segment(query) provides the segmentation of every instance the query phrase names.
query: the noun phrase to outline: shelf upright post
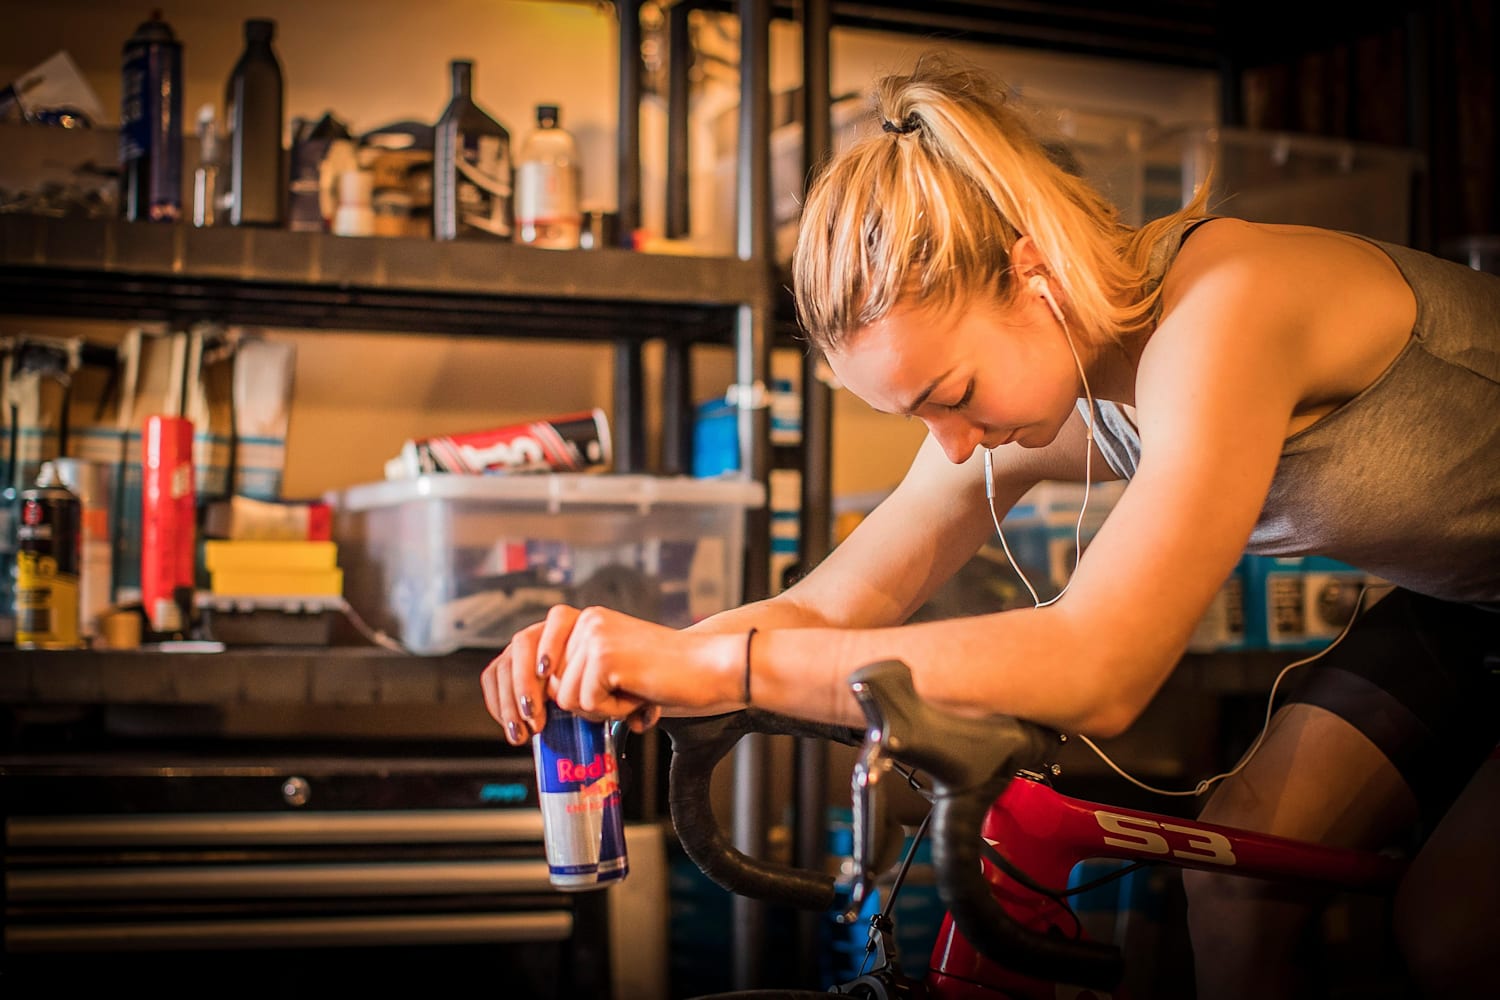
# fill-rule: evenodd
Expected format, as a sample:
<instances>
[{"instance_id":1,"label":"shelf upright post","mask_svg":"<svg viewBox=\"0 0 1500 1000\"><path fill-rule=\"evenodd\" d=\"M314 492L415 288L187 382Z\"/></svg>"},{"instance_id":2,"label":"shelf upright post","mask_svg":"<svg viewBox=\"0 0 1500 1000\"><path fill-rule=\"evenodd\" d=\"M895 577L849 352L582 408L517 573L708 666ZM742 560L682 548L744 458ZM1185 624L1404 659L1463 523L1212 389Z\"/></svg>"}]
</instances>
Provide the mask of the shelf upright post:
<instances>
[{"instance_id":1,"label":"shelf upright post","mask_svg":"<svg viewBox=\"0 0 1500 1000\"><path fill-rule=\"evenodd\" d=\"M667 66L667 101L666 130L667 134L665 203L666 209L665 234L666 238L682 238L691 233L690 191L690 101L691 41L688 16L699 6L696 0L677 0L666 10Z\"/></svg>"},{"instance_id":2,"label":"shelf upright post","mask_svg":"<svg viewBox=\"0 0 1500 1000\"><path fill-rule=\"evenodd\" d=\"M642 96L641 61L642 32L640 14L643 0L617 0L619 40L618 149L618 232L621 246L631 247L634 234L641 224L640 105ZM644 472L646 465L644 424L643 351L640 339L626 336L614 342L613 410L614 472Z\"/></svg>"},{"instance_id":3,"label":"shelf upright post","mask_svg":"<svg viewBox=\"0 0 1500 1000\"><path fill-rule=\"evenodd\" d=\"M644 0L616 0L619 36L618 156L618 238L620 247L631 248L634 233L641 224L641 209L640 104L643 92L641 65L641 49L643 38L640 15Z\"/></svg>"},{"instance_id":4,"label":"shelf upright post","mask_svg":"<svg viewBox=\"0 0 1500 1000\"><path fill-rule=\"evenodd\" d=\"M831 551L832 503L831 476L832 390L818 377L820 357L813 351L803 353L801 377L802 451L799 560L804 572L819 564ZM832 13L830 0L801 0L802 61L803 177L808 180L832 150L830 44ZM803 737L794 744L794 863L799 867L820 871L824 868L829 757L826 741ZM797 968L800 982L814 982L818 969L818 913L799 913Z\"/></svg>"},{"instance_id":5,"label":"shelf upright post","mask_svg":"<svg viewBox=\"0 0 1500 1000\"><path fill-rule=\"evenodd\" d=\"M691 234L690 193L690 97L691 41L688 23L689 15L698 6L695 0L679 0L667 8L667 98L666 203L665 236L672 239L685 237ZM673 339L666 342L663 361L663 396L662 473L669 475L690 473L692 469L693 409L691 394L691 343Z\"/></svg>"},{"instance_id":6,"label":"shelf upright post","mask_svg":"<svg viewBox=\"0 0 1500 1000\"><path fill-rule=\"evenodd\" d=\"M738 305L735 336L739 451L742 476L768 484L770 451L767 385L774 303L770 183L770 0L739 0L740 44L740 99L737 160L737 255L741 260L761 263L752 300ZM761 733L744 736L734 754L734 845L750 857L764 857L767 838L767 779L771 739ZM756 988L765 965L765 904L736 895L732 903L732 974L735 989ZM769 512L764 508L746 513L745 600L757 600L769 595Z\"/></svg>"},{"instance_id":7,"label":"shelf upright post","mask_svg":"<svg viewBox=\"0 0 1500 1000\"><path fill-rule=\"evenodd\" d=\"M1414 172L1410 197L1412 207L1411 246L1431 252L1437 252L1434 235L1435 222L1431 197L1431 164L1435 153L1431 115L1436 77L1433 70L1434 49L1432 45L1434 14L1429 7L1414 6L1404 15L1402 35L1407 72L1405 83L1405 123L1406 145L1420 152L1427 164Z\"/></svg>"}]
</instances>

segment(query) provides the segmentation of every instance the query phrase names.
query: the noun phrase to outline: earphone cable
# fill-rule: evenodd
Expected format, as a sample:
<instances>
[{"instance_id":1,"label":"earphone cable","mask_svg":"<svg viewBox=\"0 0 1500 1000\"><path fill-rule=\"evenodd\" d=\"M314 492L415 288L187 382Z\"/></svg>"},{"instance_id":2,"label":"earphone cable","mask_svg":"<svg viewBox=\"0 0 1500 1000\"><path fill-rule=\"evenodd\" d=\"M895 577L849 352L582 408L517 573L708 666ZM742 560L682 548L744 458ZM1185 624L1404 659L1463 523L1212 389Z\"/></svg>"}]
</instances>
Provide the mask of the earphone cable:
<instances>
[{"instance_id":1,"label":"earphone cable","mask_svg":"<svg viewBox=\"0 0 1500 1000\"><path fill-rule=\"evenodd\" d=\"M1073 569L1075 573L1083 550L1082 530L1088 506L1092 477L1092 461L1096 404L1082 363L1072 339L1064 315L1048 297L1048 303L1061 327L1073 358L1084 390L1087 407L1084 493L1075 524L1075 541ZM1015 558L1008 545L994 501L993 462L993 449L985 449L984 462L987 504L1000 543L1010 565L1030 594L1035 607L1040 608L1048 606L1061 599L1071 584L1072 573L1058 593L1045 601L1041 600L1035 588Z\"/></svg>"},{"instance_id":2,"label":"earphone cable","mask_svg":"<svg viewBox=\"0 0 1500 1000\"><path fill-rule=\"evenodd\" d=\"M1163 796L1178 797L1199 796L1221 781L1238 774L1256 754L1268 734L1275 706L1276 693L1283 679L1294 669L1316 661L1336 648L1349 633L1360 614L1369 585L1361 584L1351 615L1337 636L1325 646L1312 655L1288 664L1277 673L1268 696L1262 728L1237 764L1230 770L1201 780L1190 789L1171 790L1158 788L1144 782L1125 771L1088 737L1082 734L1077 735L1106 765L1127 781L1149 792Z\"/></svg>"}]
</instances>

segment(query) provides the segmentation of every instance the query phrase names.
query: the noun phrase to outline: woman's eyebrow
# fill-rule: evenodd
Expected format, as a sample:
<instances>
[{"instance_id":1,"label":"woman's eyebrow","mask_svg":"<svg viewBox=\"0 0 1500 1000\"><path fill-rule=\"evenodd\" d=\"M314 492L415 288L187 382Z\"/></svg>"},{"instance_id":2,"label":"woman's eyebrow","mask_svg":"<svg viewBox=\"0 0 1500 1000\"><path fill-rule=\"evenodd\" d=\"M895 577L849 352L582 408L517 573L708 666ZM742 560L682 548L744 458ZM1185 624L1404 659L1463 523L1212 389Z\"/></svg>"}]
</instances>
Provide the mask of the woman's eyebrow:
<instances>
[{"instance_id":1,"label":"woman's eyebrow","mask_svg":"<svg viewBox=\"0 0 1500 1000\"><path fill-rule=\"evenodd\" d=\"M953 370L951 368L930 381L925 388L918 393L910 404L898 411L901 415L911 416L922 406L941 383L950 376Z\"/></svg>"}]
</instances>

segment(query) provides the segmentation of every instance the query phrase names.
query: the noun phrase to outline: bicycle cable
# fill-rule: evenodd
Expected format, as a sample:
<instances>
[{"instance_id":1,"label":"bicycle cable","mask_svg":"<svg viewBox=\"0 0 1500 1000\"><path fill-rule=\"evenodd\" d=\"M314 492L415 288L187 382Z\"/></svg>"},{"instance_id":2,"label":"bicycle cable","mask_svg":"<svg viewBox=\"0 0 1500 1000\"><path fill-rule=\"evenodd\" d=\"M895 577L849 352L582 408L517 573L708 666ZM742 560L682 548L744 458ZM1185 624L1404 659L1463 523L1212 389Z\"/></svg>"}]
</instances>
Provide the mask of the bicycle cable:
<instances>
[{"instance_id":1,"label":"bicycle cable","mask_svg":"<svg viewBox=\"0 0 1500 1000\"><path fill-rule=\"evenodd\" d=\"M1158 863L1145 861L1134 861L1118 869L1062 891L1059 895L1070 896L1080 895L1122 878L1134 871Z\"/></svg>"},{"instance_id":2,"label":"bicycle cable","mask_svg":"<svg viewBox=\"0 0 1500 1000\"><path fill-rule=\"evenodd\" d=\"M1072 939L1077 941L1082 935L1082 927L1081 920L1066 899L1067 892L1051 889L1042 885L1000 853L994 844L981 837L980 850L988 860L1008 876L1026 888L1052 901L1066 913L1073 922L1074 928Z\"/></svg>"},{"instance_id":3,"label":"bicycle cable","mask_svg":"<svg viewBox=\"0 0 1500 1000\"><path fill-rule=\"evenodd\" d=\"M868 964L875 949L876 935L886 927L890 926L890 915L894 908L895 902L911 865L918 847L929 826L932 814L930 807L917 830L913 835L911 844L906 851L889 891L885 905L879 914L872 918L859 974L864 975L868 970ZM913 787L917 787L913 770L905 775Z\"/></svg>"},{"instance_id":4,"label":"bicycle cable","mask_svg":"<svg viewBox=\"0 0 1500 1000\"><path fill-rule=\"evenodd\" d=\"M1082 935L1081 919L1067 901L1067 897L1080 895L1122 878L1136 870L1148 866L1152 862L1136 861L1083 883L1063 889L1052 889L1042 885L999 852L997 846L981 837L981 852L999 869L1022 886L1052 901L1069 916L1074 926L1074 940ZM874 949L875 935L882 927L888 926L898 896L918 848L929 827L932 815L930 807L913 837L891 886L886 903L881 912L872 919L860 973L864 975ZM905 778L910 786L931 802L931 793L918 782L918 769L903 766L899 761L892 761L893 768Z\"/></svg>"}]
</instances>

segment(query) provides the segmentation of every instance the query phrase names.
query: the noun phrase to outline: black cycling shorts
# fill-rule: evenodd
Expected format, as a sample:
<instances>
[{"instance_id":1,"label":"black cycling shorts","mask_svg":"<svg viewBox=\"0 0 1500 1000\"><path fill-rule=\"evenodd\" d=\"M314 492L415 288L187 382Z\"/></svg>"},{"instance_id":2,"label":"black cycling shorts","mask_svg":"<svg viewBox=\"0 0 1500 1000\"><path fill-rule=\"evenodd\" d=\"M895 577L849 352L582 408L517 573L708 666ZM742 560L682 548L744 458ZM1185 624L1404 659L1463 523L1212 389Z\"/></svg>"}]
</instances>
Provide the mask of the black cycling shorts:
<instances>
[{"instance_id":1,"label":"black cycling shorts","mask_svg":"<svg viewBox=\"0 0 1500 1000\"><path fill-rule=\"evenodd\" d=\"M1315 705L1342 717L1371 739L1400 771L1419 802L1425 833L1430 831L1500 742L1500 612L1469 604L1442 601L1397 588L1366 609L1341 643L1320 659L1293 674L1288 700Z\"/></svg>"}]
</instances>

